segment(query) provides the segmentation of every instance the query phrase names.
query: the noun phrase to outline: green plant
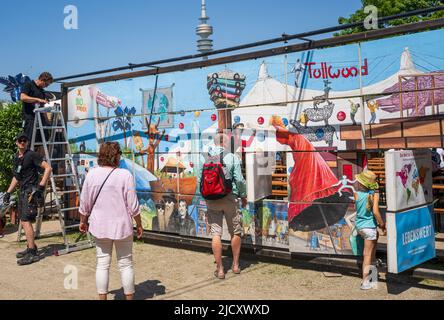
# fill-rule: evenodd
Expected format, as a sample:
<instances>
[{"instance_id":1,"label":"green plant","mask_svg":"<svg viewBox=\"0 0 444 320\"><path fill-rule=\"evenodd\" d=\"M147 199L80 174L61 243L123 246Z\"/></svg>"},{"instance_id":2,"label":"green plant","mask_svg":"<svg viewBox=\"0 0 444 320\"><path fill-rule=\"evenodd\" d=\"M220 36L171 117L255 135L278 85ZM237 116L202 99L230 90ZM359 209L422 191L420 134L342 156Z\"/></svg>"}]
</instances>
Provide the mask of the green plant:
<instances>
[{"instance_id":1,"label":"green plant","mask_svg":"<svg viewBox=\"0 0 444 320\"><path fill-rule=\"evenodd\" d=\"M71 152L74 153L79 153L80 151L76 143L72 143L70 144Z\"/></svg>"},{"instance_id":2,"label":"green plant","mask_svg":"<svg viewBox=\"0 0 444 320\"><path fill-rule=\"evenodd\" d=\"M14 155L17 151L15 140L16 135L22 130L21 123L22 125L21 114L21 103L9 103L0 108L0 184L0 190L5 191L8 187L13 176L13 163Z\"/></svg>"},{"instance_id":3,"label":"green plant","mask_svg":"<svg viewBox=\"0 0 444 320\"><path fill-rule=\"evenodd\" d=\"M378 10L378 16L379 18L411 11L439 6L444 4L444 1L432 0L362 0L362 7L353 13L348 18L340 17L338 19L339 24L348 24L363 21L370 14L364 12L364 7L371 5L375 6ZM418 15L386 22L379 27L383 28L422 21L435 19L444 17L444 11L439 11L430 14L422 15ZM346 29L334 34L334 36L339 36L367 31L362 27L351 28Z\"/></svg>"}]
</instances>

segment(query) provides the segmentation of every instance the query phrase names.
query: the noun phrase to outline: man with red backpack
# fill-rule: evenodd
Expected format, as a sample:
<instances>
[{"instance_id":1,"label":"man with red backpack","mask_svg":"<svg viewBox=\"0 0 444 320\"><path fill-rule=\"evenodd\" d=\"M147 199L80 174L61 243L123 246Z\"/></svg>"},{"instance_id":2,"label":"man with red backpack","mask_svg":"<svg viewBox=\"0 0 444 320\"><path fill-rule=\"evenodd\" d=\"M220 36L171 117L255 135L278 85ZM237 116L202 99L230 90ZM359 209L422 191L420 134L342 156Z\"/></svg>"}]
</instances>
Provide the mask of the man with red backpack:
<instances>
[{"instance_id":1,"label":"man with red backpack","mask_svg":"<svg viewBox=\"0 0 444 320\"><path fill-rule=\"evenodd\" d=\"M241 167L241 160L234 154L230 152L230 139L226 134L218 133L214 139L215 147L210 150L204 157L204 163L200 180L200 191L202 196L206 199L208 222L211 226L212 244L212 249L217 267L214 276L220 279L225 279L225 272L222 263L222 244L221 239L222 235L223 217L225 216L229 233L231 237L231 245L233 256L232 272L236 274L240 274L239 261L241 242L242 228L240 215L238 211L237 198L241 198L242 206L246 207L247 203L246 192L246 182L242 174Z\"/></svg>"}]
</instances>

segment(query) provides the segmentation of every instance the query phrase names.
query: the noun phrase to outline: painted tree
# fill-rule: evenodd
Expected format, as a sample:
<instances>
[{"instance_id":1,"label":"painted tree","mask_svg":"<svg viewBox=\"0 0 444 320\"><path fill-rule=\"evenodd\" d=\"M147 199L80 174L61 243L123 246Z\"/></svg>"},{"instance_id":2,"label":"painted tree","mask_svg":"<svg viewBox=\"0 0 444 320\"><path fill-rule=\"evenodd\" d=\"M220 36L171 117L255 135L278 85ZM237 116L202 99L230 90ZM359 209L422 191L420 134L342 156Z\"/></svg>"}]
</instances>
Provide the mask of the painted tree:
<instances>
[{"instance_id":1,"label":"painted tree","mask_svg":"<svg viewBox=\"0 0 444 320\"><path fill-rule=\"evenodd\" d=\"M146 119L145 119L148 131L144 133L148 136L148 145L145 150L141 150L141 154L147 154L147 170L154 174L155 158L155 152L159 145L165 134L165 130L163 130L161 134L158 129L160 122L160 117L156 124L152 124Z\"/></svg>"},{"instance_id":2,"label":"painted tree","mask_svg":"<svg viewBox=\"0 0 444 320\"><path fill-rule=\"evenodd\" d=\"M363 21L369 14L364 11L364 7L372 5L378 9L378 17L383 17L402 13L415 10L429 8L439 6L444 4L444 1L436 0L362 0L362 7L353 13L348 18L344 17L339 17L338 20L339 24L348 24ZM444 17L444 11L439 11L429 14L412 16L410 17L388 21L378 27L383 28L427 20L429 20ZM341 32L333 34L337 36L356 33L367 31L362 27L356 27L343 30Z\"/></svg>"},{"instance_id":3,"label":"painted tree","mask_svg":"<svg viewBox=\"0 0 444 320\"><path fill-rule=\"evenodd\" d=\"M126 149L128 145L127 142L127 137L126 133L132 129L132 115L133 117L136 113L136 109L134 107L130 108L126 107L123 109L119 105L114 111L116 115L117 116L113 122L113 127L114 131L122 131L124 136L124 144Z\"/></svg>"},{"instance_id":4,"label":"painted tree","mask_svg":"<svg viewBox=\"0 0 444 320\"><path fill-rule=\"evenodd\" d=\"M26 76L21 73L14 77L12 76L4 77L0 77L0 84L2 84L5 86L4 91L5 92L9 93L13 102L17 102L20 101L20 95L24 85L26 82L30 82L32 80L27 76Z\"/></svg>"}]
</instances>

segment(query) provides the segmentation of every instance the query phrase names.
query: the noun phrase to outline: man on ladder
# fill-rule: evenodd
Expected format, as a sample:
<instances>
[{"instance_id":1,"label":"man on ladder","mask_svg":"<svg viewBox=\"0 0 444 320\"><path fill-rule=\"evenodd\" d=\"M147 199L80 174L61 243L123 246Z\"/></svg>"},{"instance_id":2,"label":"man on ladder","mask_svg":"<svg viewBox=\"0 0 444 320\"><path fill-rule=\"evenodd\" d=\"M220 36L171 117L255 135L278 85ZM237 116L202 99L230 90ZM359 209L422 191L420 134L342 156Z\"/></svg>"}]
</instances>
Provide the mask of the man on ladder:
<instances>
[{"instance_id":1,"label":"man on ladder","mask_svg":"<svg viewBox=\"0 0 444 320\"><path fill-rule=\"evenodd\" d=\"M35 120L35 116L34 109L42 107L48 102L46 96L44 89L53 83L53 78L51 74L47 72L43 72L38 79L30 82L25 83L20 96L23 105L22 109L23 129L24 133L28 136L29 141L33 140L32 139L33 129ZM44 119L44 123L46 126L46 119Z\"/></svg>"},{"instance_id":2,"label":"man on ladder","mask_svg":"<svg viewBox=\"0 0 444 320\"><path fill-rule=\"evenodd\" d=\"M45 161L42 156L28 148L29 138L25 133L21 133L16 138L16 144L18 148L18 152L15 157L14 162L14 176L4 198L5 203L9 202L10 195L18 184L19 188L19 208L20 222L25 234L27 242L27 247L24 251L17 253L16 257L20 260L16 261L20 265L27 265L39 261L37 247L34 241L34 231L32 225L36 218L37 214L37 208L43 201L45 187L52 170L50 165ZM44 173L40 183L38 182L39 172L40 168L44 170Z\"/></svg>"}]
</instances>

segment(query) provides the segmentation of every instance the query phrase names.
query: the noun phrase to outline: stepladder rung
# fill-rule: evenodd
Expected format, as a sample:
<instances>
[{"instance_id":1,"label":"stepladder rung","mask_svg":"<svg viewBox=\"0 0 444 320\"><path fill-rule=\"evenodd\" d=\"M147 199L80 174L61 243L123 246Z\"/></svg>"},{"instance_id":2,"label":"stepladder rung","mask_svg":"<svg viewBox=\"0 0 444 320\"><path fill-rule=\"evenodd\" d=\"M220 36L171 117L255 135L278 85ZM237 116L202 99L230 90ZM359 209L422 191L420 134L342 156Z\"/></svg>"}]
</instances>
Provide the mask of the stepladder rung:
<instances>
[{"instance_id":1,"label":"stepladder rung","mask_svg":"<svg viewBox=\"0 0 444 320\"><path fill-rule=\"evenodd\" d=\"M46 142L46 145L66 145L70 143L68 142L65 141L61 142ZM33 144L36 146L44 145L44 143L40 142Z\"/></svg>"},{"instance_id":2,"label":"stepladder rung","mask_svg":"<svg viewBox=\"0 0 444 320\"><path fill-rule=\"evenodd\" d=\"M39 114L44 113L61 114L62 114L62 111L52 107L44 107L46 108L42 108L36 109L35 108L34 113Z\"/></svg>"},{"instance_id":3,"label":"stepladder rung","mask_svg":"<svg viewBox=\"0 0 444 320\"><path fill-rule=\"evenodd\" d=\"M44 126L40 127L37 127L37 129L40 129L41 128L46 130L51 129L65 129L65 127L63 126Z\"/></svg>"},{"instance_id":4,"label":"stepladder rung","mask_svg":"<svg viewBox=\"0 0 444 320\"><path fill-rule=\"evenodd\" d=\"M62 178L74 176L76 175L74 173L70 173L68 174L52 175L53 178Z\"/></svg>"},{"instance_id":5,"label":"stepladder rung","mask_svg":"<svg viewBox=\"0 0 444 320\"><path fill-rule=\"evenodd\" d=\"M86 240L72 244L68 244L65 249L58 250L56 253L56 255L63 255L68 253L82 250L94 247L94 241L90 240Z\"/></svg>"},{"instance_id":6,"label":"stepladder rung","mask_svg":"<svg viewBox=\"0 0 444 320\"><path fill-rule=\"evenodd\" d=\"M72 160L71 158L68 157L64 158L51 158L48 160L56 162L57 161L68 161Z\"/></svg>"},{"instance_id":7,"label":"stepladder rung","mask_svg":"<svg viewBox=\"0 0 444 320\"><path fill-rule=\"evenodd\" d=\"M76 193L80 194L80 191L76 189L75 190L59 191L57 191L57 194L60 195L69 194Z\"/></svg>"},{"instance_id":8,"label":"stepladder rung","mask_svg":"<svg viewBox=\"0 0 444 320\"><path fill-rule=\"evenodd\" d=\"M60 209L61 212L65 212L74 210L78 210L79 209L78 205L77 207L73 207L65 208Z\"/></svg>"},{"instance_id":9,"label":"stepladder rung","mask_svg":"<svg viewBox=\"0 0 444 320\"><path fill-rule=\"evenodd\" d=\"M77 228L80 226L80 223L76 224L74 224L65 226L65 230Z\"/></svg>"}]
</instances>

